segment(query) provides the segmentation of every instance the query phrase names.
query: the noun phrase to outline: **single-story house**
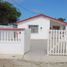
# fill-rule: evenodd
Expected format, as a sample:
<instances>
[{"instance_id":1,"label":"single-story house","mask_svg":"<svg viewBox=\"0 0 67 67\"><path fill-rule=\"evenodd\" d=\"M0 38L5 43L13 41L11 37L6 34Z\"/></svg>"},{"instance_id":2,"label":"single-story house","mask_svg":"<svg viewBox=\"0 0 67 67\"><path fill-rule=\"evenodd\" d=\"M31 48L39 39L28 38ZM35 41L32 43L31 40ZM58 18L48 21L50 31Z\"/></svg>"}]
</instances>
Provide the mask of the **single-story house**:
<instances>
[{"instance_id":1,"label":"single-story house","mask_svg":"<svg viewBox=\"0 0 67 67\"><path fill-rule=\"evenodd\" d=\"M47 39L49 34L49 32L48 34L49 30L65 30L66 28L67 23L65 22L60 21L56 19L46 15L40 14L39 15L31 17L27 19L17 22L17 27L20 28L31 29L31 39Z\"/></svg>"}]
</instances>

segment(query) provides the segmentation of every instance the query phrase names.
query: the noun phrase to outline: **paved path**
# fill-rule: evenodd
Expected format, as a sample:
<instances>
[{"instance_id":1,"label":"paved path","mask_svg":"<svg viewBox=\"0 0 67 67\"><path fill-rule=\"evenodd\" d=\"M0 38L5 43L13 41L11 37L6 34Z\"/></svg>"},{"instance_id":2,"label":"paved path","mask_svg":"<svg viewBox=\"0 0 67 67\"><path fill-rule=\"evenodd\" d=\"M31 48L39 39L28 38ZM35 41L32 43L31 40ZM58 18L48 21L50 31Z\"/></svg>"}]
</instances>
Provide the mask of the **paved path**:
<instances>
[{"instance_id":1,"label":"paved path","mask_svg":"<svg viewBox=\"0 0 67 67\"><path fill-rule=\"evenodd\" d=\"M25 54L24 58L29 60L29 59L37 61L36 60L40 61L38 60L41 60L41 58L47 55L47 48L46 50L47 46L44 44L46 44L44 40L31 40L31 48L30 46L31 50L26 54Z\"/></svg>"}]
</instances>

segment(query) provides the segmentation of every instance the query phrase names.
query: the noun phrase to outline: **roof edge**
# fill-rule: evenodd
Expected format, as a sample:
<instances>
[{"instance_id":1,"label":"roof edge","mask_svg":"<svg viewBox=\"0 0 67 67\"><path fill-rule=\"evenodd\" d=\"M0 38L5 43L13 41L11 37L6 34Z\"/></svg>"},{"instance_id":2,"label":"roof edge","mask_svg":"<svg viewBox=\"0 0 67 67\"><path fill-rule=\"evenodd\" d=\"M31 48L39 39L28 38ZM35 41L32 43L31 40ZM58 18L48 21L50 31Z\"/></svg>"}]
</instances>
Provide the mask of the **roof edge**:
<instances>
[{"instance_id":1,"label":"roof edge","mask_svg":"<svg viewBox=\"0 0 67 67\"><path fill-rule=\"evenodd\" d=\"M49 19L54 20L54 21L62 23L63 25L67 25L67 22L64 22L52 17L42 14L38 14L38 15L28 18L27 19L16 22L16 24L20 24L18 23L24 22L37 17L45 17Z\"/></svg>"}]
</instances>

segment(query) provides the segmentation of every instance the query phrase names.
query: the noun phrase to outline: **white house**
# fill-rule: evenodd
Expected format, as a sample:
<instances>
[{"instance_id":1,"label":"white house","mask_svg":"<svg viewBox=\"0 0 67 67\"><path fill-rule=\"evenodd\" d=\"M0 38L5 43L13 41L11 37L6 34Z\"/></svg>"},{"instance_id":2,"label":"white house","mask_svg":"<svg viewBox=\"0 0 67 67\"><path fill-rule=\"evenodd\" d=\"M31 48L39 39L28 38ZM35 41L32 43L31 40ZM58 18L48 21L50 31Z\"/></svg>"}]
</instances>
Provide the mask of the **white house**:
<instances>
[{"instance_id":1,"label":"white house","mask_svg":"<svg viewBox=\"0 0 67 67\"><path fill-rule=\"evenodd\" d=\"M36 16L34 16L32 17L21 21L17 22L17 27L20 28L31 29L31 39L48 39L49 32L48 34L49 30L53 29L52 30L56 29L54 30L62 30L66 29L66 27L67 23L65 22L60 21L56 19L49 16L43 15L44 14L40 14Z\"/></svg>"},{"instance_id":2,"label":"white house","mask_svg":"<svg viewBox=\"0 0 67 67\"><path fill-rule=\"evenodd\" d=\"M47 55L57 55L55 56L60 55L64 56L67 55L67 23L66 22L62 22L62 21L56 19L46 15L40 14L36 16L34 16L32 17L21 21L17 22L17 27L20 28L30 29L31 31L31 39L35 39L35 41L39 40L39 38L42 42L44 39L44 44L42 45L46 45L44 47L45 51L47 51Z\"/></svg>"}]
</instances>

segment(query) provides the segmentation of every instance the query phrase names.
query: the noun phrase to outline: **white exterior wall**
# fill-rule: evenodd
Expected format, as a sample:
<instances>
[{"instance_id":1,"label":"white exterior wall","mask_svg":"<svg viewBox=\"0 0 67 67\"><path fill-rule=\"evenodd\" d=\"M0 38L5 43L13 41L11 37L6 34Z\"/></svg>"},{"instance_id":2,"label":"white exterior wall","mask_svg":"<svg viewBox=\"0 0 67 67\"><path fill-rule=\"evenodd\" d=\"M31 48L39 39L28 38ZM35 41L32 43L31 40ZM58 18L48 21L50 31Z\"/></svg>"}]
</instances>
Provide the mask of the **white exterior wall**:
<instances>
[{"instance_id":1,"label":"white exterior wall","mask_svg":"<svg viewBox=\"0 0 67 67\"><path fill-rule=\"evenodd\" d=\"M67 26L66 24L65 30L67 30Z\"/></svg>"},{"instance_id":2,"label":"white exterior wall","mask_svg":"<svg viewBox=\"0 0 67 67\"><path fill-rule=\"evenodd\" d=\"M48 39L48 34L50 26L50 20L46 18L40 17L36 18L35 18L31 20L24 22L20 22L22 23L18 24L18 28L23 28L28 29L28 26L31 25L38 25L39 26L38 33L31 33L31 39ZM42 29L39 28L43 27L42 28Z\"/></svg>"},{"instance_id":3,"label":"white exterior wall","mask_svg":"<svg viewBox=\"0 0 67 67\"><path fill-rule=\"evenodd\" d=\"M29 30L17 30L18 33L21 32L21 34L18 35L18 38L16 38L16 40L14 40L14 37L10 37L8 38L9 35L11 36L12 35L13 36L13 33L11 33L12 31L10 32L10 30L2 31L0 30L0 33L2 32L2 33L4 33L3 35L0 34L0 36L2 36L2 38L0 38L0 55L11 55L11 58L12 56L22 55L23 56L25 52L28 52L30 50L30 44L29 41L30 41L30 33ZM8 35L8 34L5 36L6 33L7 32L11 33L11 34ZM9 38L11 39L9 40ZM14 30L13 30L14 33ZM28 36L26 37L26 36ZM16 30L15 31L16 31ZM6 39L5 39L6 38Z\"/></svg>"}]
</instances>

